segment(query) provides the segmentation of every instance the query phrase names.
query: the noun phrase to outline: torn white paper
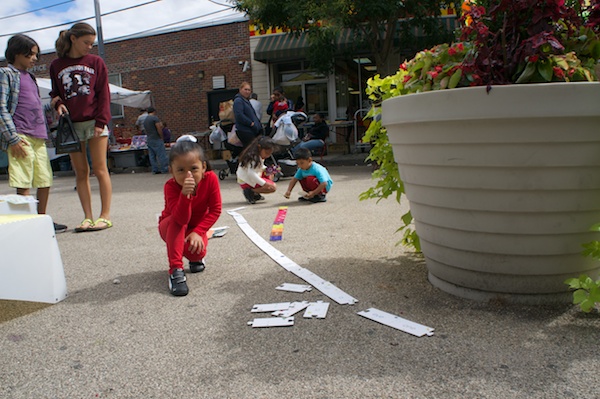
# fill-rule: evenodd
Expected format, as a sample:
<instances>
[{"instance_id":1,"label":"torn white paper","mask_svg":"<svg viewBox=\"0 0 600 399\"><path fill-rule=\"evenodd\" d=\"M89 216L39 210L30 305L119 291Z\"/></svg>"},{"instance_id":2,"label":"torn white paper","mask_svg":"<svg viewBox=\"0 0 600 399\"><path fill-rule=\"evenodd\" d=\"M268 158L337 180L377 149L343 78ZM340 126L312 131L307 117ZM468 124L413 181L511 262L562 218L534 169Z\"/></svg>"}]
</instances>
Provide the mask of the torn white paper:
<instances>
[{"instance_id":1,"label":"torn white paper","mask_svg":"<svg viewBox=\"0 0 600 399\"><path fill-rule=\"evenodd\" d=\"M248 325L255 327L278 327L293 326L294 322L294 317L285 318L281 318L277 317L277 318L272 317L270 318L257 318L253 320L248 322Z\"/></svg>"},{"instance_id":2,"label":"torn white paper","mask_svg":"<svg viewBox=\"0 0 600 399\"><path fill-rule=\"evenodd\" d=\"M229 226L222 226L218 227L214 227L210 230L214 230L213 231L212 237L220 237L224 236L229 228Z\"/></svg>"},{"instance_id":3,"label":"torn white paper","mask_svg":"<svg viewBox=\"0 0 600 399\"><path fill-rule=\"evenodd\" d=\"M317 318L321 319L325 318L329 307L329 303L320 301L310 303L305 312L303 316L305 318Z\"/></svg>"},{"instance_id":4,"label":"torn white paper","mask_svg":"<svg viewBox=\"0 0 600 399\"><path fill-rule=\"evenodd\" d=\"M274 315L273 316L286 318L291 316L301 311L309 306L309 302L307 301L303 301L301 302L293 302L291 303L289 308L281 311L276 311L270 314Z\"/></svg>"},{"instance_id":5,"label":"torn white paper","mask_svg":"<svg viewBox=\"0 0 600 399\"><path fill-rule=\"evenodd\" d=\"M226 212L232 216L240 228L247 236L251 241L276 262L285 269L291 272L302 279L339 304L354 304L359 301L329 282L316 275L307 269L303 268L288 258L259 235L248 223L243 216L233 210L230 210Z\"/></svg>"},{"instance_id":6,"label":"torn white paper","mask_svg":"<svg viewBox=\"0 0 600 399\"><path fill-rule=\"evenodd\" d=\"M289 308L291 304L291 302L284 302L280 303L260 304L255 304L252 309L251 312L269 312L285 310Z\"/></svg>"},{"instance_id":7,"label":"torn white paper","mask_svg":"<svg viewBox=\"0 0 600 399\"><path fill-rule=\"evenodd\" d=\"M277 290L300 293L310 291L312 290L312 287L309 285L296 284L288 283L284 283L275 288Z\"/></svg>"},{"instance_id":8,"label":"torn white paper","mask_svg":"<svg viewBox=\"0 0 600 399\"><path fill-rule=\"evenodd\" d=\"M392 314L374 308L370 308L364 311L358 312L358 315L385 325L405 332L416 336L421 337L425 335L430 336L434 335L434 328L429 327L413 322Z\"/></svg>"},{"instance_id":9,"label":"torn white paper","mask_svg":"<svg viewBox=\"0 0 600 399\"><path fill-rule=\"evenodd\" d=\"M32 196L28 195L27 196L14 194L10 194L8 195L0 195L0 201L3 201L16 205L32 203L36 203L39 201Z\"/></svg>"}]
</instances>

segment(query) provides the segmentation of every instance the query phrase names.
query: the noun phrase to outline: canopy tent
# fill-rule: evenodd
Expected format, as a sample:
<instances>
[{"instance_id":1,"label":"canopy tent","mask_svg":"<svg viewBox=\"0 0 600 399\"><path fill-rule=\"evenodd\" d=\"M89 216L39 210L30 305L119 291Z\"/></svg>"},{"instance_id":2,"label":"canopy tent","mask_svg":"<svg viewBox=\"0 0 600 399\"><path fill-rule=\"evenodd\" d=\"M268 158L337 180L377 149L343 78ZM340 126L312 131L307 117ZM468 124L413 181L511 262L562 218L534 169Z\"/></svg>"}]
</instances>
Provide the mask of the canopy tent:
<instances>
[{"instance_id":1,"label":"canopy tent","mask_svg":"<svg viewBox=\"0 0 600 399\"><path fill-rule=\"evenodd\" d=\"M110 83L111 102L120 105L138 108L147 108L151 106L151 91L135 91L131 90L111 84ZM36 78L40 90L40 94L43 104L48 103L51 101L49 94L51 90L51 83L50 79L42 78Z\"/></svg>"}]
</instances>

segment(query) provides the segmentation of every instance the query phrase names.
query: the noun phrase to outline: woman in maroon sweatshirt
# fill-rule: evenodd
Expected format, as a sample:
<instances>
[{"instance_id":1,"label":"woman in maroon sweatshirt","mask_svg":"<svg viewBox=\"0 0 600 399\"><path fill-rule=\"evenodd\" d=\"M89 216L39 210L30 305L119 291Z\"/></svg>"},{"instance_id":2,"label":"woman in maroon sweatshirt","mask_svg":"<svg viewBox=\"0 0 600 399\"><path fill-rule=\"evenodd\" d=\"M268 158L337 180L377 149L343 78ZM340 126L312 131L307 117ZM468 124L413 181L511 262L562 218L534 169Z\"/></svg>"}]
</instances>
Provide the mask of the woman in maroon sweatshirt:
<instances>
[{"instance_id":1,"label":"woman in maroon sweatshirt","mask_svg":"<svg viewBox=\"0 0 600 399\"><path fill-rule=\"evenodd\" d=\"M112 186L107 164L108 124L111 119L110 108L110 94L107 68L102 58L89 53L96 38L96 33L93 27L85 23L76 23L68 30L61 31L55 45L58 58L50 64L50 75L52 83L52 103L60 115L66 112L70 115L82 145L82 152L70 153L71 162L76 175L76 187L85 218L75 230L77 232L103 230L112 226L110 219L110 211L112 192ZM89 146L93 170L98 180L101 199L101 210L98 219L93 218L89 177L89 168L86 147Z\"/></svg>"}]
</instances>

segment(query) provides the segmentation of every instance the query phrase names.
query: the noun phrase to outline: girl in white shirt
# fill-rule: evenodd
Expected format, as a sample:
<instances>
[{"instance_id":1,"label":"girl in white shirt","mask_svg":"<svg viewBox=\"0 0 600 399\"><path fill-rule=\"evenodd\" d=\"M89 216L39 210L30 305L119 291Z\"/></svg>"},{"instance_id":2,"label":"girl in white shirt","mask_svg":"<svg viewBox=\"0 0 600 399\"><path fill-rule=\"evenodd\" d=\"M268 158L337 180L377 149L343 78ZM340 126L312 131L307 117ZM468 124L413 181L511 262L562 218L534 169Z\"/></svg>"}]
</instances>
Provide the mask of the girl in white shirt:
<instances>
[{"instance_id":1,"label":"girl in white shirt","mask_svg":"<svg viewBox=\"0 0 600 399\"><path fill-rule=\"evenodd\" d=\"M268 194L276 192L276 184L271 180L273 176L266 176L264 160L272 155L275 145L270 137L262 136L254 140L239 156L239 163L236 174L238 182L243 190L244 196L250 204L255 204L257 200L263 200L264 198L261 194Z\"/></svg>"}]
</instances>

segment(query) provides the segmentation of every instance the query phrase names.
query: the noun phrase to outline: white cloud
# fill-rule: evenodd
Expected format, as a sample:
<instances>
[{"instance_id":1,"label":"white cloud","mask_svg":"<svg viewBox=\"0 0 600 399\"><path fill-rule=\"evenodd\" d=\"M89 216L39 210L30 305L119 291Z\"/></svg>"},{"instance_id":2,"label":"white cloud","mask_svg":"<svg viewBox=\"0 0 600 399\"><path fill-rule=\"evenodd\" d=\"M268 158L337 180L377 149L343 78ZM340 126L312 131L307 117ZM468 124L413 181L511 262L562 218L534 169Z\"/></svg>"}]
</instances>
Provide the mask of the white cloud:
<instances>
[{"instance_id":1,"label":"white cloud","mask_svg":"<svg viewBox=\"0 0 600 399\"><path fill-rule=\"evenodd\" d=\"M214 2L207 0L161 0L146 5L103 16L101 20L103 36L105 41L145 31L181 21L185 21L180 26L203 22L217 21L234 15L243 16L228 8L227 0L218 0ZM74 0L63 5L36 12L10 18L5 17L28 11L67 1L68 0L13 0L3 2L0 12L0 57L3 57L7 41L13 33L24 33L36 40L40 46L42 53L54 51L54 43L60 30L67 29L71 25L30 32L26 31L78 20L87 17L93 17L86 21L96 28L94 0ZM101 14L110 13L114 11L146 3L153 0L99 0Z\"/></svg>"}]
</instances>

